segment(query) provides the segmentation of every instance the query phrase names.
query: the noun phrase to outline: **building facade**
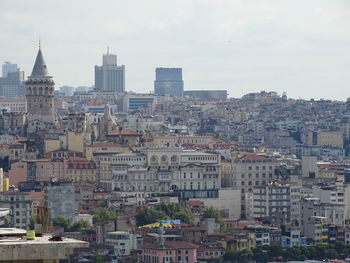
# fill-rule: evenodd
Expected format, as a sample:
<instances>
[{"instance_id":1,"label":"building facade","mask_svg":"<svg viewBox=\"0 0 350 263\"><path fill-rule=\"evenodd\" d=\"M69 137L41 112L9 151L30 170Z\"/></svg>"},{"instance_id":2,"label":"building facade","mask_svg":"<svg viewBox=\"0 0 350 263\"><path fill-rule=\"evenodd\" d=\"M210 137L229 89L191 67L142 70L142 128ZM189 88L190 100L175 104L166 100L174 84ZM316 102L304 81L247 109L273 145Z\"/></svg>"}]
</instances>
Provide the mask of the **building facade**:
<instances>
[{"instance_id":1,"label":"building facade","mask_svg":"<svg viewBox=\"0 0 350 263\"><path fill-rule=\"evenodd\" d=\"M103 62L102 66L95 66L95 90L102 92L125 92L125 65L119 66L117 64L117 55L111 54L108 53L103 55Z\"/></svg>"},{"instance_id":2,"label":"building facade","mask_svg":"<svg viewBox=\"0 0 350 263\"><path fill-rule=\"evenodd\" d=\"M183 96L184 84L182 77L182 68L156 68L156 79L154 82L154 92L156 95L165 96L177 97L181 97Z\"/></svg>"}]
</instances>

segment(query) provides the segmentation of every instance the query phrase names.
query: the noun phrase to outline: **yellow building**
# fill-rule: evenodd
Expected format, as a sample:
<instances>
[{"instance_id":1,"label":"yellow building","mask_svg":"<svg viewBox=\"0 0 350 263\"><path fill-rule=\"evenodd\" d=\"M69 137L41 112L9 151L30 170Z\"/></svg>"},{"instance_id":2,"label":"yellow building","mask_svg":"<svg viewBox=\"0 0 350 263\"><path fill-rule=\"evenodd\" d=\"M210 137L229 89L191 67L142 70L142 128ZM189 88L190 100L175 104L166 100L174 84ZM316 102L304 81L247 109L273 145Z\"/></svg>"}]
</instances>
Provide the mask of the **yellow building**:
<instances>
[{"instance_id":1,"label":"yellow building","mask_svg":"<svg viewBox=\"0 0 350 263\"><path fill-rule=\"evenodd\" d=\"M343 136L342 132L336 131L319 131L317 134L317 145L321 145L321 146L326 145L339 146L337 147L343 148Z\"/></svg>"},{"instance_id":2,"label":"yellow building","mask_svg":"<svg viewBox=\"0 0 350 263\"><path fill-rule=\"evenodd\" d=\"M323 130L321 131L313 132L309 132L306 136L306 143L309 145L330 146L336 146L340 148L343 148L343 133L338 131L335 131Z\"/></svg>"},{"instance_id":3,"label":"yellow building","mask_svg":"<svg viewBox=\"0 0 350 263\"><path fill-rule=\"evenodd\" d=\"M60 140L55 140L47 139L49 140L44 140L44 148L45 146L44 151L45 153L53 151L59 150L61 146L61 144Z\"/></svg>"},{"instance_id":4,"label":"yellow building","mask_svg":"<svg viewBox=\"0 0 350 263\"><path fill-rule=\"evenodd\" d=\"M68 141L67 139L68 145L68 150L76 152L80 152L83 153L84 151L84 136L80 134L73 132L68 132L67 137L68 135Z\"/></svg>"},{"instance_id":5,"label":"yellow building","mask_svg":"<svg viewBox=\"0 0 350 263\"><path fill-rule=\"evenodd\" d=\"M68 178L72 179L74 181L84 181L95 182L97 178L96 173L97 175L97 172L96 165L94 161L88 160L85 158L75 157L73 157L66 161L66 173L65 177Z\"/></svg>"},{"instance_id":6,"label":"yellow building","mask_svg":"<svg viewBox=\"0 0 350 263\"><path fill-rule=\"evenodd\" d=\"M232 187L231 182L232 182L233 170L233 166L231 161L226 162L222 161L220 164L221 169L222 185L224 187Z\"/></svg>"}]
</instances>

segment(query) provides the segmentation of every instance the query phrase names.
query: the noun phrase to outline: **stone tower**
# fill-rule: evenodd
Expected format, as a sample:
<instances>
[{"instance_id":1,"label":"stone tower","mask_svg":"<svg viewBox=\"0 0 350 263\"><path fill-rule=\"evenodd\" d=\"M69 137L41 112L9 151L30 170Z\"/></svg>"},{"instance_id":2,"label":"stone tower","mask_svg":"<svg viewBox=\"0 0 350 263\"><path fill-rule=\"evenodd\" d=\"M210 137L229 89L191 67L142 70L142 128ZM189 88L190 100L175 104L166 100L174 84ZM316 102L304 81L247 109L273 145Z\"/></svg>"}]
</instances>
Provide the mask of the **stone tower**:
<instances>
[{"instance_id":1,"label":"stone tower","mask_svg":"<svg viewBox=\"0 0 350 263\"><path fill-rule=\"evenodd\" d=\"M54 82L52 78L48 73L47 66L45 63L40 46L33 69L31 74L26 82L26 90L27 108L28 114L33 115L47 116L52 118L53 121L54 117Z\"/></svg>"},{"instance_id":2,"label":"stone tower","mask_svg":"<svg viewBox=\"0 0 350 263\"><path fill-rule=\"evenodd\" d=\"M49 76L46 64L43 57L40 45L39 44L39 49L31 75L26 82L26 98L27 102L28 122L27 131L28 135L35 133L39 131L44 131L52 128L55 121L54 102L54 82L52 76Z\"/></svg>"}]
</instances>

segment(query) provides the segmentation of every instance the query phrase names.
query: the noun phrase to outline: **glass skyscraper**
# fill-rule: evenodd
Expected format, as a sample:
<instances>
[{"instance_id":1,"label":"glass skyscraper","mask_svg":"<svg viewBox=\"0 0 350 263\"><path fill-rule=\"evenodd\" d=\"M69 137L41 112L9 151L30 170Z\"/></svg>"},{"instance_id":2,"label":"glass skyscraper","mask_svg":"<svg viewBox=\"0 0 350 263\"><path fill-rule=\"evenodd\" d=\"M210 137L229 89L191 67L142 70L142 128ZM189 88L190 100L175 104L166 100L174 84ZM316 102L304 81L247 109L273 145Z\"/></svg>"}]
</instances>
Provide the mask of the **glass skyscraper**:
<instances>
[{"instance_id":1,"label":"glass skyscraper","mask_svg":"<svg viewBox=\"0 0 350 263\"><path fill-rule=\"evenodd\" d=\"M183 96L184 84L182 78L182 68L156 68L156 79L154 82L154 92L156 95L165 96L177 97L181 97Z\"/></svg>"}]
</instances>

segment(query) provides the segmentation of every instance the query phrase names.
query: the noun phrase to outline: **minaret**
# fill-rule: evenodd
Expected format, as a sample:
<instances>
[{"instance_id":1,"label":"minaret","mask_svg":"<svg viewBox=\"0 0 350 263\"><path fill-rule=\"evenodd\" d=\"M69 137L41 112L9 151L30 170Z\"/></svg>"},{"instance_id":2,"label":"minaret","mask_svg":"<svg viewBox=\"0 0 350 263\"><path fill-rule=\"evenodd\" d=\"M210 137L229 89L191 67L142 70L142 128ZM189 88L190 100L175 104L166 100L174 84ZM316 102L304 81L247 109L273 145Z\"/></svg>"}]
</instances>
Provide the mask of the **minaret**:
<instances>
[{"instance_id":1,"label":"minaret","mask_svg":"<svg viewBox=\"0 0 350 263\"><path fill-rule=\"evenodd\" d=\"M53 123L55 118L54 109L54 82L52 76L49 75L47 68L41 49L40 40L39 42L39 48L33 69L31 74L26 82L26 89L27 111L29 115L41 120L44 122L49 122Z\"/></svg>"}]
</instances>

